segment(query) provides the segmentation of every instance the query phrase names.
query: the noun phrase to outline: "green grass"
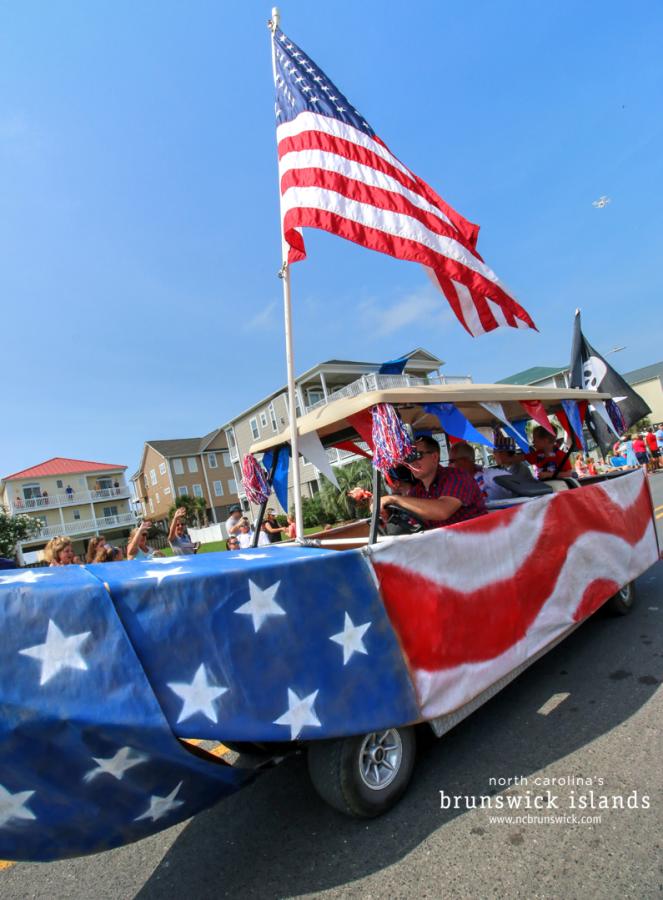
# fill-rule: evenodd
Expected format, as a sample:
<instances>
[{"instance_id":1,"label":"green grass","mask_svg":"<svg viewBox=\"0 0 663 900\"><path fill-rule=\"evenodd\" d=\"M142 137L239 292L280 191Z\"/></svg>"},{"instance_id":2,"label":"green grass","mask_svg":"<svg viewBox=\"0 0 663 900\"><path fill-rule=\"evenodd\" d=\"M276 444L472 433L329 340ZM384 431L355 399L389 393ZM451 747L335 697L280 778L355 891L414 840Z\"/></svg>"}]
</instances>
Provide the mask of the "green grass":
<instances>
[{"instance_id":1,"label":"green grass","mask_svg":"<svg viewBox=\"0 0 663 900\"><path fill-rule=\"evenodd\" d=\"M198 552L201 553L223 551L226 549L225 545L225 541L218 541L201 545ZM161 553L165 556L172 556L174 551L169 547L161 548Z\"/></svg>"}]
</instances>

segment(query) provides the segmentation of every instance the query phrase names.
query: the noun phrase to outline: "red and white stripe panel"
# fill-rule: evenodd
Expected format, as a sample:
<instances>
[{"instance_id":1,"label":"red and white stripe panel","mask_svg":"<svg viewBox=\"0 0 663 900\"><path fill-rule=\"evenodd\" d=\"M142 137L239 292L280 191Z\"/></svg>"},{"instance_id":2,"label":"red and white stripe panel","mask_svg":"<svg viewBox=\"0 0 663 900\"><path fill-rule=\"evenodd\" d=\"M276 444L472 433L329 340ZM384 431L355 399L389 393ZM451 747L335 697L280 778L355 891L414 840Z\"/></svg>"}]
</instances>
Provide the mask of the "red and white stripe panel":
<instances>
[{"instance_id":1,"label":"red and white stripe panel","mask_svg":"<svg viewBox=\"0 0 663 900\"><path fill-rule=\"evenodd\" d=\"M397 538L368 549L388 614L400 638L413 675L423 717L431 718L459 708L590 615L619 589L645 571L659 558L651 498L644 474L639 472L580 489L565 491L471 521L406 538Z\"/></svg>"},{"instance_id":2,"label":"red and white stripe panel","mask_svg":"<svg viewBox=\"0 0 663 900\"><path fill-rule=\"evenodd\" d=\"M289 261L294 262L306 257L301 227L316 227L396 258L417 262L432 270L435 283L448 299L457 316L470 333L475 335L503 326L535 328L534 322L475 251L478 227L467 221L447 204L424 182L408 170L382 142L336 119L303 111L293 120L278 126L277 133L284 233L290 248Z\"/></svg>"}]
</instances>

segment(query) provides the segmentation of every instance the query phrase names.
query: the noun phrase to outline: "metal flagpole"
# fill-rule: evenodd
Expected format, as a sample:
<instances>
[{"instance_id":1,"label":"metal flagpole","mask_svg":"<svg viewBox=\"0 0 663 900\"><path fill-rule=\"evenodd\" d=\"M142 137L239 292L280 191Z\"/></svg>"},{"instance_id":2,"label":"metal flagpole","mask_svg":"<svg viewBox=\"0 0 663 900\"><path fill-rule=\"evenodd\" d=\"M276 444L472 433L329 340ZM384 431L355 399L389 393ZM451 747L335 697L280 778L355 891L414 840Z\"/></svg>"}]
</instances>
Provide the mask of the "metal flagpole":
<instances>
[{"instance_id":1,"label":"metal flagpole","mask_svg":"<svg viewBox=\"0 0 663 900\"><path fill-rule=\"evenodd\" d=\"M288 405L291 437L293 490L294 498L296 533L297 540L303 540L303 523L301 497L301 485L298 446L298 435L296 415L296 404L292 326L290 275L288 260L288 248L283 229L283 200L279 185L280 219L281 231L282 265L279 273L283 286L286 357L287 367ZM279 24L280 16L278 8L274 6L268 26L272 34L272 63L274 82L276 88L276 70L275 31Z\"/></svg>"}]
</instances>

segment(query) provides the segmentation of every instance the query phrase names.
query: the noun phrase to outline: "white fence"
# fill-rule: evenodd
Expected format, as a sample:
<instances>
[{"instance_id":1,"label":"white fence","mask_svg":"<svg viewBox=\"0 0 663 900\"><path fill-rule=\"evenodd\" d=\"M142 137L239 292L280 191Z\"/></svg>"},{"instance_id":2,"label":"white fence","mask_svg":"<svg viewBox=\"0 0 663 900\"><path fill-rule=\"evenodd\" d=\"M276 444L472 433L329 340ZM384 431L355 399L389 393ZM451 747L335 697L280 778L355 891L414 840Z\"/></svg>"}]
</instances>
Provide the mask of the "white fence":
<instances>
[{"instance_id":1,"label":"white fence","mask_svg":"<svg viewBox=\"0 0 663 900\"><path fill-rule=\"evenodd\" d=\"M202 544L226 540L225 525L219 524L213 524L203 528L187 528L192 541L198 541Z\"/></svg>"}]
</instances>

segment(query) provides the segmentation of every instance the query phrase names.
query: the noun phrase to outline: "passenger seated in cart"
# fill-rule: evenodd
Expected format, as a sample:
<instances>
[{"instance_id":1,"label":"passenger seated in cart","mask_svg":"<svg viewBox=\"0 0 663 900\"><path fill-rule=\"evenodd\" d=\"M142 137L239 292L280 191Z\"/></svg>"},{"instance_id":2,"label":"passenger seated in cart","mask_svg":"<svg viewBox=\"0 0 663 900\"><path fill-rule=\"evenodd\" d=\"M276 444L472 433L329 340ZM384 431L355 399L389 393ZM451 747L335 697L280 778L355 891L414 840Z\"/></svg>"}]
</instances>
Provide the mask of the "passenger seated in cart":
<instances>
[{"instance_id":1,"label":"passenger seated in cart","mask_svg":"<svg viewBox=\"0 0 663 900\"><path fill-rule=\"evenodd\" d=\"M509 499L522 495L531 496L531 487L549 488L549 486L539 485L534 478L528 465L522 461L523 457L517 448L513 438L500 436L494 438L494 455L496 466L484 470L484 488L487 499L493 501Z\"/></svg>"},{"instance_id":2,"label":"passenger seated in cart","mask_svg":"<svg viewBox=\"0 0 663 900\"><path fill-rule=\"evenodd\" d=\"M407 464L415 479L407 496L400 494L382 496L381 501L381 513L386 516L385 507L396 506L412 513L424 521L427 530L457 523L486 514L485 501L474 478L456 468L439 466L440 457L439 446L433 438L426 435L415 440L416 459L409 459Z\"/></svg>"},{"instance_id":3,"label":"passenger seated in cart","mask_svg":"<svg viewBox=\"0 0 663 900\"><path fill-rule=\"evenodd\" d=\"M561 475L572 475L573 472L568 454L556 446L557 438L542 426L536 426L532 434L532 451L523 458L535 467L536 474L539 479L547 479Z\"/></svg>"}]
</instances>

